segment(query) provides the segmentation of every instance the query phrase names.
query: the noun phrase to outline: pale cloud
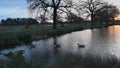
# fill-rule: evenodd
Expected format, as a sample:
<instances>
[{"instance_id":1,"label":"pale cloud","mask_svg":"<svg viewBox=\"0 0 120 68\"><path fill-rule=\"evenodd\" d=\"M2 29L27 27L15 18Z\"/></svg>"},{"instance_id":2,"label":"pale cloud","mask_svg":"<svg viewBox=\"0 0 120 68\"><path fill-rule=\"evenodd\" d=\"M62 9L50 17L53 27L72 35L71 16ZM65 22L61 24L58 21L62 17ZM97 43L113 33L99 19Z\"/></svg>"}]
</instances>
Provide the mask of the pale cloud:
<instances>
[{"instance_id":1,"label":"pale cloud","mask_svg":"<svg viewBox=\"0 0 120 68\"><path fill-rule=\"evenodd\" d=\"M13 1L9 0L0 0L0 19L13 18L18 18L16 17L21 18L23 18L26 17L24 18L28 17L27 7L26 0L11 0Z\"/></svg>"},{"instance_id":2,"label":"pale cloud","mask_svg":"<svg viewBox=\"0 0 120 68\"><path fill-rule=\"evenodd\" d=\"M105 1L118 7L119 9L120 7L120 0L102 0Z\"/></svg>"},{"instance_id":3,"label":"pale cloud","mask_svg":"<svg viewBox=\"0 0 120 68\"><path fill-rule=\"evenodd\" d=\"M18 7L10 7L8 8L1 8L0 11L0 18L4 17L5 18L10 18L8 17L13 18L20 17L18 18L28 17L28 14L27 9L25 9Z\"/></svg>"},{"instance_id":4,"label":"pale cloud","mask_svg":"<svg viewBox=\"0 0 120 68\"><path fill-rule=\"evenodd\" d=\"M108 2L110 4L112 4L118 7L119 9L120 7L120 0L103 0L101 1ZM87 0L83 0L81 1L85 1Z\"/></svg>"},{"instance_id":5,"label":"pale cloud","mask_svg":"<svg viewBox=\"0 0 120 68\"><path fill-rule=\"evenodd\" d=\"M27 6L29 5L26 4L26 0L11 0L13 1L9 0L0 0L0 19L5 19L10 17L11 18L15 18L19 17L20 18L29 17L27 10ZM120 1L120 0L102 0L108 2L111 4L113 4L120 8L120 3L119 5ZM76 1L78 0L73 0ZM86 0L82 0L84 1Z\"/></svg>"}]
</instances>

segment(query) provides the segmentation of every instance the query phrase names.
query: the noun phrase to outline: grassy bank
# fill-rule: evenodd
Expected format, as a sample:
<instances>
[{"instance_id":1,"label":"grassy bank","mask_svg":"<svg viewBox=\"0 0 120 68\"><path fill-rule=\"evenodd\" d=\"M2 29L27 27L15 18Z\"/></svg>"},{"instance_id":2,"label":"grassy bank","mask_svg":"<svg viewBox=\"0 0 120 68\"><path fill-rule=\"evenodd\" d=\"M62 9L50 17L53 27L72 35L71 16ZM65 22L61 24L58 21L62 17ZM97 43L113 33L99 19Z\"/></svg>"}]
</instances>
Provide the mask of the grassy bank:
<instances>
[{"instance_id":1,"label":"grassy bank","mask_svg":"<svg viewBox=\"0 0 120 68\"><path fill-rule=\"evenodd\" d=\"M79 55L67 54L69 55L64 55L60 56L55 60L52 61L52 64L49 59L50 58L46 58L42 59L38 56L38 58L36 58L33 60L31 60L28 62L25 61L24 58L18 58L8 62L9 61L6 61L0 60L0 68L120 68L120 61L116 56L110 55L105 57L96 55L89 55L91 54L83 55Z\"/></svg>"},{"instance_id":2,"label":"grassy bank","mask_svg":"<svg viewBox=\"0 0 120 68\"><path fill-rule=\"evenodd\" d=\"M68 33L75 31L78 31L86 29L91 29L91 26L88 24L84 25L86 24L82 25L68 25L64 27L58 27L58 29L52 29L51 26L49 26L38 28L33 28L25 29L13 30L13 31L9 29L6 31L0 31L0 49L8 48L13 47L17 46L15 45L21 45L19 44L23 43L27 44L34 40L38 40L54 36L57 36ZM96 25L92 28L100 28L105 26L101 25L103 26L100 25Z\"/></svg>"}]
</instances>

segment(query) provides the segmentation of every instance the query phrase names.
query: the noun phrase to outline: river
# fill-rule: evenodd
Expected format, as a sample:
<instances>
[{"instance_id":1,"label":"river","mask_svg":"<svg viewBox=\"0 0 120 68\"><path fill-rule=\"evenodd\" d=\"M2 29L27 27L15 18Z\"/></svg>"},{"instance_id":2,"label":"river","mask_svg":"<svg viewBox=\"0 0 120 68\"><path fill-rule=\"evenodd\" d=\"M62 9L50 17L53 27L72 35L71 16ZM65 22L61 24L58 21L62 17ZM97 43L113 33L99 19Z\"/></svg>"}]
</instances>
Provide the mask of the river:
<instances>
[{"instance_id":1,"label":"river","mask_svg":"<svg viewBox=\"0 0 120 68\"><path fill-rule=\"evenodd\" d=\"M9 49L5 49L0 52L1 53L8 54L6 53L13 52L21 50L24 50L24 53L22 54L25 58L28 61L32 59L38 58L38 55L41 60L47 59L49 62L53 62L54 59L55 61L58 57L67 55L68 53L73 54L89 54L87 53L94 55L106 56L107 55L114 55L118 58L120 58L120 26L118 25L114 25L116 26L111 26L107 28L93 29L92 30L90 29L85 30L81 31L78 31L70 33L60 36L56 37L52 37L48 39L44 39L37 41L33 41L32 43L33 47L22 45L24 46L20 46L13 48ZM9 57L7 57L1 54L0 57L2 59L9 59ZM79 47L79 45L83 45L85 47Z\"/></svg>"}]
</instances>

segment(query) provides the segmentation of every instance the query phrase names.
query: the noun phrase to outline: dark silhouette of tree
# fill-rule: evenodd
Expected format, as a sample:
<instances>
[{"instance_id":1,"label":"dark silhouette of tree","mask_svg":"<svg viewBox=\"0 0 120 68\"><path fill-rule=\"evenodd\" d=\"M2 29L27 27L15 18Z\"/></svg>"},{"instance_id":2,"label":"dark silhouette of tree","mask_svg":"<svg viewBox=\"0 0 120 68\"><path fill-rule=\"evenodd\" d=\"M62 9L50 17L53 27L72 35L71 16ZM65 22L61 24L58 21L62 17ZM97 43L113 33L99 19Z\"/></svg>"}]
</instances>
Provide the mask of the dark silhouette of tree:
<instances>
[{"instance_id":1,"label":"dark silhouette of tree","mask_svg":"<svg viewBox=\"0 0 120 68\"><path fill-rule=\"evenodd\" d=\"M102 7L96 11L96 17L100 20L106 22L106 25L110 24L107 22L112 21L113 22L115 17L119 14L119 11L117 7L113 5L110 5L106 4L106 5ZM102 25L102 22L101 23Z\"/></svg>"},{"instance_id":2,"label":"dark silhouette of tree","mask_svg":"<svg viewBox=\"0 0 120 68\"><path fill-rule=\"evenodd\" d=\"M96 10L100 9L103 5L104 6L105 3L100 0L87 0L82 2L84 3L81 5L83 9L84 12L85 10L85 13L89 14L87 15L91 17L91 26L95 25L94 24L94 19L96 12Z\"/></svg>"},{"instance_id":3,"label":"dark silhouette of tree","mask_svg":"<svg viewBox=\"0 0 120 68\"><path fill-rule=\"evenodd\" d=\"M66 13L67 15L66 19L67 21L68 22L72 24L75 24L78 23L76 24L81 23L85 22L85 20L83 18L76 14L70 11Z\"/></svg>"},{"instance_id":4,"label":"dark silhouette of tree","mask_svg":"<svg viewBox=\"0 0 120 68\"><path fill-rule=\"evenodd\" d=\"M53 11L52 10L53 14L52 12L53 16L53 29L56 29L57 13L58 9L61 8L65 8L70 7L68 4L70 0L27 0L28 4L30 4L29 8L30 10L31 12L32 10L32 14L34 12L39 14L41 12L42 13L47 12L45 13L49 12L47 13L51 12L51 8ZM40 12L37 12L38 11Z\"/></svg>"},{"instance_id":5,"label":"dark silhouette of tree","mask_svg":"<svg viewBox=\"0 0 120 68\"><path fill-rule=\"evenodd\" d=\"M70 24L82 22L84 20L81 16L82 12L80 11L82 11L81 2L80 0L76 0L76 1L69 2L69 6L70 5L72 6L70 8L60 9L59 10L63 11L60 13L65 13L66 15L65 20L66 18L67 22L72 23Z\"/></svg>"},{"instance_id":6,"label":"dark silhouette of tree","mask_svg":"<svg viewBox=\"0 0 120 68\"><path fill-rule=\"evenodd\" d=\"M37 24L40 23L35 20L36 19L28 18L18 18L14 19L10 18L5 19L7 20L2 19L1 21L1 25L8 26L9 25L13 26L18 25L28 25Z\"/></svg>"},{"instance_id":7,"label":"dark silhouette of tree","mask_svg":"<svg viewBox=\"0 0 120 68\"><path fill-rule=\"evenodd\" d=\"M3 18L1 21L1 25L7 24L6 23L4 19Z\"/></svg>"},{"instance_id":8,"label":"dark silhouette of tree","mask_svg":"<svg viewBox=\"0 0 120 68\"><path fill-rule=\"evenodd\" d=\"M46 17L43 15L42 14L39 18L41 22L41 24L42 26L45 22L46 24Z\"/></svg>"}]
</instances>

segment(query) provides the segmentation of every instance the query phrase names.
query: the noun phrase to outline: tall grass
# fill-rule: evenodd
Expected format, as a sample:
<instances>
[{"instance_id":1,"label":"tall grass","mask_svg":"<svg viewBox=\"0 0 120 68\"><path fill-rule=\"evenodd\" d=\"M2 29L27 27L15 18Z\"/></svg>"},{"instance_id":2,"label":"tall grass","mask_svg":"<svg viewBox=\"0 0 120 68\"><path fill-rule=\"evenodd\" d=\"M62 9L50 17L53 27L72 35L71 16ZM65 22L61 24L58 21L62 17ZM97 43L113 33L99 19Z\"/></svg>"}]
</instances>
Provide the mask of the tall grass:
<instances>
[{"instance_id":1,"label":"tall grass","mask_svg":"<svg viewBox=\"0 0 120 68\"><path fill-rule=\"evenodd\" d=\"M106 56L102 57L104 56L94 55L89 54L83 55L77 55L73 54L75 55L71 54L69 54L65 57L64 57L58 61L59 63L59 67L55 67L58 68L120 68L120 58L119 60L116 56L112 55Z\"/></svg>"},{"instance_id":2,"label":"tall grass","mask_svg":"<svg viewBox=\"0 0 120 68\"><path fill-rule=\"evenodd\" d=\"M52 61L54 62L50 62L50 58L46 58L42 59L38 56L38 58L30 61L28 62L25 61L24 58L20 59L22 58L15 59L12 61L7 62L7 61L0 60L0 68L120 68L120 60L114 56L110 56L104 57L96 55L89 55L91 54L85 55L76 55L70 54L66 56L64 55L65 56L60 56L55 60Z\"/></svg>"},{"instance_id":3,"label":"tall grass","mask_svg":"<svg viewBox=\"0 0 120 68\"><path fill-rule=\"evenodd\" d=\"M9 33L0 33L0 49L9 48L14 47L20 44L21 43L27 44L31 42L32 41L32 37L31 34L26 33L22 33L18 32L19 33L15 32L17 33L11 32Z\"/></svg>"}]
</instances>

